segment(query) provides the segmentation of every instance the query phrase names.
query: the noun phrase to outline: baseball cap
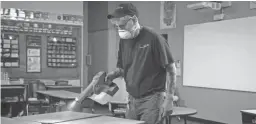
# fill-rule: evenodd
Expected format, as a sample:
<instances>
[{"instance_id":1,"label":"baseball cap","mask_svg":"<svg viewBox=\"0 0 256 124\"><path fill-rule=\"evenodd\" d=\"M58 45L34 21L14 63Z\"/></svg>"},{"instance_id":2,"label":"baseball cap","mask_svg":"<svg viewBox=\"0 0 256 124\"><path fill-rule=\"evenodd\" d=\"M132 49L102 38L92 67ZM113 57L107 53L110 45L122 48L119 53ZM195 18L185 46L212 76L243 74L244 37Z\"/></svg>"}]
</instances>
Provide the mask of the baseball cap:
<instances>
[{"instance_id":1,"label":"baseball cap","mask_svg":"<svg viewBox=\"0 0 256 124\"><path fill-rule=\"evenodd\" d=\"M123 3L119 5L112 14L110 14L106 17L109 19L116 18L120 18L128 15L133 16L134 16L134 15L138 17L138 12L136 7L131 3Z\"/></svg>"}]
</instances>

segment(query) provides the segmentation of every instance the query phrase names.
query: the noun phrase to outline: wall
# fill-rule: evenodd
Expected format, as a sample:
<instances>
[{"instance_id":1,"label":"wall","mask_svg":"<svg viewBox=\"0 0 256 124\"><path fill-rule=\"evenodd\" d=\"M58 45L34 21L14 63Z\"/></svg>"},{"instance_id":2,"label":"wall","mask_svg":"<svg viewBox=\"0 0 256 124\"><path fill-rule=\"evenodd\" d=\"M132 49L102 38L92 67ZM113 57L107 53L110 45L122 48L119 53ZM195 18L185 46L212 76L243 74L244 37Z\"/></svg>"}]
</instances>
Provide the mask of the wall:
<instances>
[{"instance_id":1,"label":"wall","mask_svg":"<svg viewBox=\"0 0 256 124\"><path fill-rule=\"evenodd\" d=\"M88 13L89 15L88 8L88 2L83 2L82 5L83 3L82 7L83 5L83 44L82 42L83 46L82 44L83 49L82 53L83 57L82 62L83 62L83 66L82 71L83 69L81 76L82 74L81 79L82 82L81 83L84 90L87 87L88 83L88 66L86 62L86 58L85 60L87 53L88 55Z\"/></svg>"},{"instance_id":2,"label":"wall","mask_svg":"<svg viewBox=\"0 0 256 124\"><path fill-rule=\"evenodd\" d=\"M46 58L46 50L47 46L45 41L46 41L45 37L42 37L42 47L41 51L42 53L41 62L42 72L40 73L26 73L26 46L24 43L20 42L19 47L20 45L20 68L8 69L7 69L12 77L35 78L38 79L38 78L55 79L63 78L66 79L71 79L69 78L75 79L80 78L80 74L81 70L80 69L81 65L80 61L82 60L80 58L81 54L81 39L78 39L79 41L77 45L78 47L77 55L78 61L79 64L77 68L63 68L59 69L53 68L49 68L47 67ZM35 10L54 13L65 13L70 14L83 15L83 7L82 2L49 2L51 1L43 2L36 2L26 1L28 2L22 1L23 2L17 1L7 1L9 2L4 1L3 3L2 1L2 7L5 8L18 8L31 10ZM74 36L77 37L81 37L82 33L78 30L74 30L74 32L76 32ZM24 41L25 37L21 34L20 41Z\"/></svg>"},{"instance_id":3,"label":"wall","mask_svg":"<svg viewBox=\"0 0 256 124\"><path fill-rule=\"evenodd\" d=\"M79 15L83 15L83 5L81 1L75 1L73 2L69 1L5 1L1 2L1 7L6 8L17 8L31 10L36 10L46 12L69 14Z\"/></svg>"},{"instance_id":4,"label":"wall","mask_svg":"<svg viewBox=\"0 0 256 124\"><path fill-rule=\"evenodd\" d=\"M108 2L106 1L89 1L88 4L88 17L89 15L88 22L88 43L89 49L88 47L89 52L87 53L91 55L92 64L88 67L88 82L92 81L93 76L100 71L106 71L107 73L108 63L108 56L109 58L108 51L108 47L106 47L108 44L108 25L107 21L106 16L108 12L107 10L108 8Z\"/></svg>"},{"instance_id":5,"label":"wall","mask_svg":"<svg viewBox=\"0 0 256 124\"><path fill-rule=\"evenodd\" d=\"M186 106L194 108L198 110L197 116L215 121L218 121L230 124L241 124L241 117L240 110L248 108L255 108L256 102L256 94L243 92L222 90L210 89L191 87L186 87L182 86L182 77L178 77L177 81L179 90L181 97L185 102ZM168 41L171 46L171 48L176 60L183 60L183 55L184 25L203 23L208 22L213 20L214 12L207 10L199 12L187 9L186 5L194 2L177 2L177 28L173 29L165 30L160 30L159 17L160 19L160 2L139 2L133 2L137 7L139 12L139 16L140 22L144 25L149 26L153 28L157 31L163 33L165 32L168 33L169 41ZM224 12L228 15L226 19L241 18L241 17L256 16L256 10L249 10L249 2L232 2L232 7L225 9ZM109 42L109 49L110 57L112 58L109 62L109 69L114 68L116 63L115 52L116 45L110 41L117 41L114 33L108 33L114 38L110 38ZM109 2L109 11L113 11L113 9L121 2ZM108 29L111 30L111 28Z\"/></svg>"}]
</instances>

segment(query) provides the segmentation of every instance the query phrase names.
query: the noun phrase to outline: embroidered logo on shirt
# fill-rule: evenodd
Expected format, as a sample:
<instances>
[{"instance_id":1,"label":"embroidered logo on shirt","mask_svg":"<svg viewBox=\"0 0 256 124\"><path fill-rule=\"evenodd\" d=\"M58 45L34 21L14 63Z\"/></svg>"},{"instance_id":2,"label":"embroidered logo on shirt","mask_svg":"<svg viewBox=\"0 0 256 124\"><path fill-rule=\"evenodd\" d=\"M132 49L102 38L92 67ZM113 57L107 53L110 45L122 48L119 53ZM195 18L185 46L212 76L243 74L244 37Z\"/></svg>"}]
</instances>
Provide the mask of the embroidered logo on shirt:
<instances>
[{"instance_id":1,"label":"embroidered logo on shirt","mask_svg":"<svg viewBox=\"0 0 256 124\"><path fill-rule=\"evenodd\" d=\"M115 9L123 9L123 7L118 7Z\"/></svg>"},{"instance_id":2,"label":"embroidered logo on shirt","mask_svg":"<svg viewBox=\"0 0 256 124\"><path fill-rule=\"evenodd\" d=\"M149 44L147 44L139 46L139 48L145 48L149 46Z\"/></svg>"}]
</instances>

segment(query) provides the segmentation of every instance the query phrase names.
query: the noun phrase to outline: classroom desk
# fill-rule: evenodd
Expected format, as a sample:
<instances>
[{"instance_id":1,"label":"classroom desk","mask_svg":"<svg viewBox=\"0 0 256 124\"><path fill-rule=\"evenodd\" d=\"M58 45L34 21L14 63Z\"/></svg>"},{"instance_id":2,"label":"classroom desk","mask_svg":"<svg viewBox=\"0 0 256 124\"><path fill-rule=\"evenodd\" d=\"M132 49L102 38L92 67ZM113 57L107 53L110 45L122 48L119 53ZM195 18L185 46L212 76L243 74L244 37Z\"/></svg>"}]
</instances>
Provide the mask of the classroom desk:
<instances>
[{"instance_id":1,"label":"classroom desk","mask_svg":"<svg viewBox=\"0 0 256 124\"><path fill-rule=\"evenodd\" d=\"M38 97L39 99L43 97L43 98L47 98L49 99L50 107L51 105L50 109L50 113L51 112L61 111L62 107L60 106L64 106L65 109L65 105L66 105L70 102L74 100L78 95L79 97L79 94L77 93L67 91L63 90L47 90L45 91L37 91ZM58 103L61 103L61 101L65 103L64 105Z\"/></svg>"},{"instance_id":2,"label":"classroom desk","mask_svg":"<svg viewBox=\"0 0 256 124\"><path fill-rule=\"evenodd\" d=\"M78 96L80 95L77 93L72 92L63 90L47 90L45 91L37 91L37 94L40 94L45 96L52 97L64 100L73 100Z\"/></svg>"},{"instance_id":3,"label":"classroom desk","mask_svg":"<svg viewBox=\"0 0 256 124\"><path fill-rule=\"evenodd\" d=\"M1 85L1 114L2 116L6 116L8 113L11 117L16 116L22 111L26 111L27 95L27 93L28 85L24 84L7 84L5 85Z\"/></svg>"},{"instance_id":4,"label":"classroom desk","mask_svg":"<svg viewBox=\"0 0 256 124\"><path fill-rule=\"evenodd\" d=\"M81 87L79 86L75 86L69 85L65 86L53 85L46 85L46 89L49 90L63 90L77 93L81 93Z\"/></svg>"},{"instance_id":5,"label":"classroom desk","mask_svg":"<svg viewBox=\"0 0 256 124\"><path fill-rule=\"evenodd\" d=\"M256 124L256 109L252 109L250 110L241 110L242 118L242 123L245 124Z\"/></svg>"},{"instance_id":6,"label":"classroom desk","mask_svg":"<svg viewBox=\"0 0 256 124\"><path fill-rule=\"evenodd\" d=\"M27 87L27 85L21 84L16 84L14 85L10 84L8 85L1 85L1 91L2 97L1 95L2 99L4 97L10 97L21 96L26 97L27 93L26 91Z\"/></svg>"},{"instance_id":7,"label":"classroom desk","mask_svg":"<svg viewBox=\"0 0 256 124\"><path fill-rule=\"evenodd\" d=\"M173 113L167 117L166 122L167 124L171 124L171 117L178 116L184 117L184 123L187 124L187 118L189 115L193 115L197 113L197 110L191 108L181 107L174 107L173 109Z\"/></svg>"},{"instance_id":8,"label":"classroom desk","mask_svg":"<svg viewBox=\"0 0 256 124\"><path fill-rule=\"evenodd\" d=\"M113 117L105 116L98 116L100 117L90 118L77 120L64 122L58 124L144 124L144 122L143 121L139 121L126 119Z\"/></svg>"},{"instance_id":9,"label":"classroom desk","mask_svg":"<svg viewBox=\"0 0 256 124\"><path fill-rule=\"evenodd\" d=\"M1 117L1 124L39 124L41 123L27 121L23 121L18 119L7 118L5 117Z\"/></svg>"},{"instance_id":10,"label":"classroom desk","mask_svg":"<svg viewBox=\"0 0 256 124\"><path fill-rule=\"evenodd\" d=\"M197 113L197 110L191 108L181 107L174 107L173 109L173 113L171 115L167 116L166 120L166 124L171 124L171 117L178 116L183 117L184 119L184 123L187 124L187 118L189 115L193 115ZM111 112L113 108L111 107L114 107L110 104L127 104L127 102L125 101L111 101L109 104L109 109Z\"/></svg>"},{"instance_id":11,"label":"classroom desk","mask_svg":"<svg viewBox=\"0 0 256 124\"><path fill-rule=\"evenodd\" d=\"M60 112L50 113L34 115L27 116L17 117L14 119L20 120L34 122L49 124L58 123L62 122L78 120L80 119L93 118L100 116L102 115L96 114L82 113L78 112L64 111L65 112Z\"/></svg>"}]
</instances>

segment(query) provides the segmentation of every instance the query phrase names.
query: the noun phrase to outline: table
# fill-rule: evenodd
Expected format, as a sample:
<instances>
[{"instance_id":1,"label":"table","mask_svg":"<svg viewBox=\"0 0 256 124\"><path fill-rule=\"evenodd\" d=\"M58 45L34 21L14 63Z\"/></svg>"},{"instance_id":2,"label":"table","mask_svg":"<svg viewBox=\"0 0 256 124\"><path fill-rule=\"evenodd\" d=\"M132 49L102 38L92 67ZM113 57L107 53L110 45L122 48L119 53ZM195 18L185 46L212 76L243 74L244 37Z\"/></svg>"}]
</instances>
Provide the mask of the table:
<instances>
[{"instance_id":1,"label":"table","mask_svg":"<svg viewBox=\"0 0 256 124\"><path fill-rule=\"evenodd\" d=\"M247 110L241 110L242 116L242 123L245 124L256 124L256 109L249 109Z\"/></svg>"},{"instance_id":2,"label":"table","mask_svg":"<svg viewBox=\"0 0 256 124\"><path fill-rule=\"evenodd\" d=\"M66 105L70 102L74 100L75 100L76 97L80 95L77 93L72 92L63 90L47 90L45 91L37 91L38 96L39 100L41 96L42 98L42 96L49 99L50 104L51 108L50 106L50 112L52 112L61 111L62 107L65 108L65 104ZM62 100L63 103L64 101L64 104L60 104Z\"/></svg>"},{"instance_id":3,"label":"table","mask_svg":"<svg viewBox=\"0 0 256 124\"><path fill-rule=\"evenodd\" d=\"M34 115L27 116L17 117L14 119L20 120L34 122L45 123L50 124L64 122L68 121L72 121L80 119L92 118L97 117L102 115L96 114L82 113L78 112L66 111L63 112L60 112L50 113Z\"/></svg>"},{"instance_id":4,"label":"table","mask_svg":"<svg viewBox=\"0 0 256 124\"><path fill-rule=\"evenodd\" d=\"M24 121L16 119L9 118L3 117L1 117L1 124L39 124L41 123L34 122Z\"/></svg>"},{"instance_id":5,"label":"table","mask_svg":"<svg viewBox=\"0 0 256 124\"><path fill-rule=\"evenodd\" d=\"M3 86L1 87L1 91L2 97L1 95L2 101L2 102L6 101L3 99L6 97L16 97L23 98L24 101L25 95L25 88L21 86Z\"/></svg>"},{"instance_id":6,"label":"table","mask_svg":"<svg viewBox=\"0 0 256 124\"><path fill-rule=\"evenodd\" d=\"M106 116L97 116L99 117L92 118L82 119L78 120L70 121L59 123L60 124L144 124L144 122L142 121L130 120L128 119L118 118Z\"/></svg>"},{"instance_id":7,"label":"table","mask_svg":"<svg viewBox=\"0 0 256 124\"><path fill-rule=\"evenodd\" d=\"M125 114L128 102L126 101L110 101L108 105L109 108L109 112L110 110L112 114L116 117L118 116L119 117L123 117L124 119L125 115Z\"/></svg>"},{"instance_id":8,"label":"table","mask_svg":"<svg viewBox=\"0 0 256 124\"><path fill-rule=\"evenodd\" d=\"M27 85L23 84L10 84L8 85L1 85L1 93L4 94L0 97L8 97L21 96L26 97L27 93L26 91L27 87Z\"/></svg>"},{"instance_id":9,"label":"table","mask_svg":"<svg viewBox=\"0 0 256 124\"><path fill-rule=\"evenodd\" d=\"M79 86L75 86L69 85L65 86L53 85L46 85L46 89L49 90L63 90L77 93L81 93L81 87Z\"/></svg>"},{"instance_id":10,"label":"table","mask_svg":"<svg viewBox=\"0 0 256 124\"><path fill-rule=\"evenodd\" d=\"M45 96L53 97L65 100L73 100L78 96L80 95L77 93L72 92L63 90L47 90L45 91L37 91L38 94L41 94Z\"/></svg>"},{"instance_id":11,"label":"table","mask_svg":"<svg viewBox=\"0 0 256 124\"><path fill-rule=\"evenodd\" d=\"M144 124L144 122L142 121L130 120L121 118L117 118L113 117L105 116L98 114L93 114L76 112L67 111L63 112L60 112L43 114L27 116L17 117L14 119L16 120L38 123L44 123L51 124L55 123L62 124ZM29 124L31 123L26 123Z\"/></svg>"},{"instance_id":12,"label":"table","mask_svg":"<svg viewBox=\"0 0 256 124\"><path fill-rule=\"evenodd\" d=\"M27 97L27 93L28 85L24 84L4 84L6 85L1 85L1 105L2 111L1 109L3 115L7 114L9 113L11 117L19 115L23 110L25 113L26 109Z\"/></svg>"},{"instance_id":13,"label":"table","mask_svg":"<svg viewBox=\"0 0 256 124\"><path fill-rule=\"evenodd\" d=\"M171 124L171 117L175 116L179 116L184 117L184 123L187 124L187 118L189 115L193 115L197 113L197 110L191 108L181 107L174 107L173 109L173 113L167 117L166 122L167 124Z\"/></svg>"},{"instance_id":14,"label":"table","mask_svg":"<svg viewBox=\"0 0 256 124\"><path fill-rule=\"evenodd\" d=\"M4 86L6 87L1 87L1 89L8 89L6 90L11 89L24 89L24 87L20 86L6 86L8 87Z\"/></svg>"}]
</instances>

